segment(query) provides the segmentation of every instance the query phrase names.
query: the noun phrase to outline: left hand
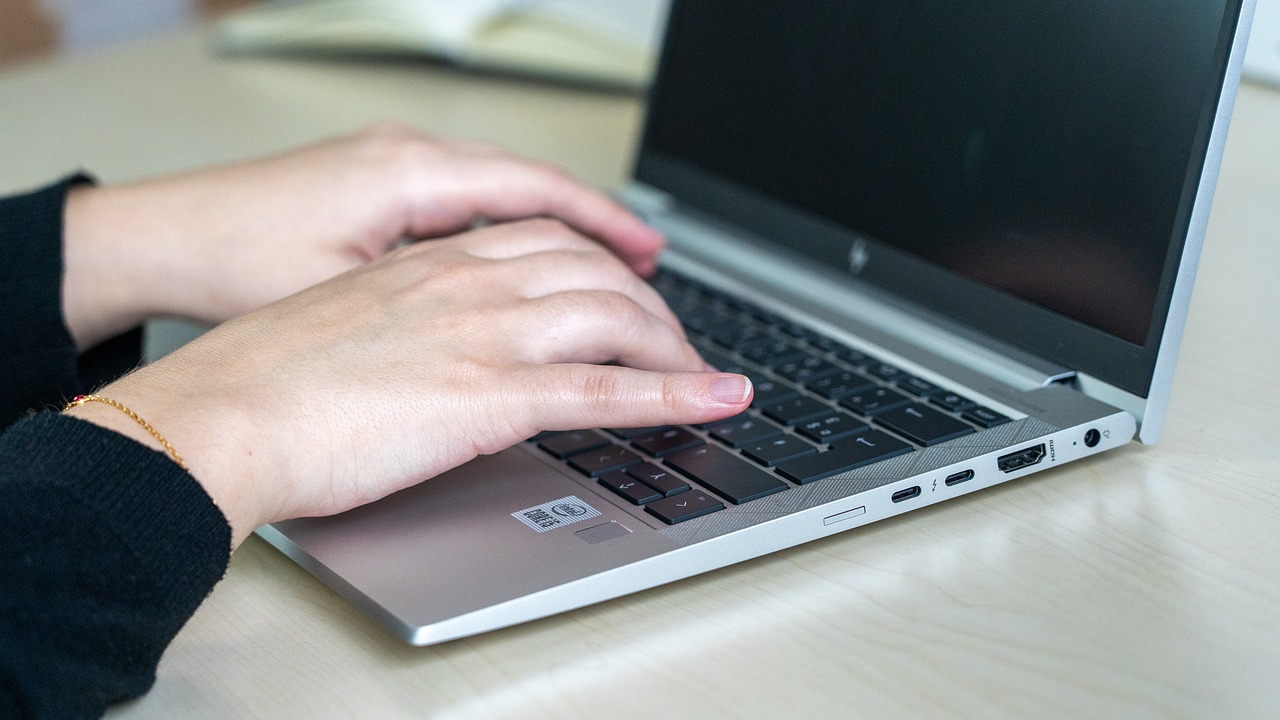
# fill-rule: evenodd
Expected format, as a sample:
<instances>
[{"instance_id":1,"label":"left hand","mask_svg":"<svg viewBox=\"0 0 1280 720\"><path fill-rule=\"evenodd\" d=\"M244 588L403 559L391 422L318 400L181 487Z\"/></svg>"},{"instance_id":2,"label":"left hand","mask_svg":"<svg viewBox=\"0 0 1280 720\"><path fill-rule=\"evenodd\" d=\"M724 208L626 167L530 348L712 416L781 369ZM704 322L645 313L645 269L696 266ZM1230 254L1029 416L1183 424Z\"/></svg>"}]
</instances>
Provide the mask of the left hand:
<instances>
[{"instance_id":1,"label":"left hand","mask_svg":"<svg viewBox=\"0 0 1280 720\"><path fill-rule=\"evenodd\" d=\"M541 216L556 218L608 248L636 273L649 275L664 244L660 236L603 194L576 181L552 166L521 160L486 146L437 139L405 126L383 122L352 134L273 157L114 187L73 189L67 201L65 233L64 315L78 347L84 349L155 316L176 316L216 325L376 259L402 240L438 237L469 229L477 220L500 221Z\"/></svg>"}]
</instances>

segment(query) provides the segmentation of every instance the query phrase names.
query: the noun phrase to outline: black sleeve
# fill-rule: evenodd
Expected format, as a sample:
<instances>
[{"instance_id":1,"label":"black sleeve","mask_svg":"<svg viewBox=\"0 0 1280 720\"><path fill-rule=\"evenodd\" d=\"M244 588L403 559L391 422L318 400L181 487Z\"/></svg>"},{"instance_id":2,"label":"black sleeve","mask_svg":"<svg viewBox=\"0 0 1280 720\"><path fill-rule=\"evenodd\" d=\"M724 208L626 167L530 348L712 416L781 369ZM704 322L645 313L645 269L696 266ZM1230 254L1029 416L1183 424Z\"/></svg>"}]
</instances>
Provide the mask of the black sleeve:
<instances>
[{"instance_id":1,"label":"black sleeve","mask_svg":"<svg viewBox=\"0 0 1280 720\"><path fill-rule=\"evenodd\" d=\"M230 550L230 527L200 485L165 455L96 425L51 412L20 420L0 438L0 718L96 718L113 702L139 696L151 687L162 651L225 572Z\"/></svg>"},{"instance_id":2,"label":"black sleeve","mask_svg":"<svg viewBox=\"0 0 1280 720\"><path fill-rule=\"evenodd\" d=\"M140 360L141 334L137 329L78 356L62 315L62 218L67 189L88 179L77 175L44 190L0 200L0 443L0 718L74 718L99 716L111 702L142 695L151 685L161 653L224 572L230 552L230 527L196 480L164 455L93 424L38 410L59 404L131 369Z\"/></svg>"},{"instance_id":3,"label":"black sleeve","mask_svg":"<svg viewBox=\"0 0 1280 720\"><path fill-rule=\"evenodd\" d=\"M79 356L63 318L61 292L63 268L62 219L67 190L90 179L78 174L49 187L23 195L0 199L0 308L4 308L0 328L0 428L6 427L30 411L59 406L71 397L112 380L137 365L141 357L142 330L138 328L103 343Z\"/></svg>"}]
</instances>

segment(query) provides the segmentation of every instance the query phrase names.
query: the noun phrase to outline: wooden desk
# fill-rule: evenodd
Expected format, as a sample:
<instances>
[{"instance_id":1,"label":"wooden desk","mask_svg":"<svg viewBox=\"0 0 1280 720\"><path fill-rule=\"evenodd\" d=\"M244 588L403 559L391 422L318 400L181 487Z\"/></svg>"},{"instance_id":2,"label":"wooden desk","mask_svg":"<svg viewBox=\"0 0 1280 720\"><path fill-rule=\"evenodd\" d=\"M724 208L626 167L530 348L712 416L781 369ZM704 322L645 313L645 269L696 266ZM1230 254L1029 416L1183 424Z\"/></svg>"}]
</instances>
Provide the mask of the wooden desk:
<instances>
[{"instance_id":1,"label":"wooden desk","mask_svg":"<svg viewBox=\"0 0 1280 720\"><path fill-rule=\"evenodd\" d=\"M263 542L251 538L233 557L230 572L166 654L151 694L110 714L122 718L213 718L444 717L448 718L855 717L1280 718L1280 472L1277 468L1280 241L1280 92L1246 85L1240 97L1164 437L1157 447L1138 446L687 581L527 625L430 648L408 648ZM555 159L594 182L611 186L624 178L641 107L632 99L457 74L434 66L215 60L189 34L102 56L24 68L0 77L0 191L33 184L80 166L115 180L265 152L389 116L439 132L498 141L530 155Z\"/></svg>"}]
</instances>

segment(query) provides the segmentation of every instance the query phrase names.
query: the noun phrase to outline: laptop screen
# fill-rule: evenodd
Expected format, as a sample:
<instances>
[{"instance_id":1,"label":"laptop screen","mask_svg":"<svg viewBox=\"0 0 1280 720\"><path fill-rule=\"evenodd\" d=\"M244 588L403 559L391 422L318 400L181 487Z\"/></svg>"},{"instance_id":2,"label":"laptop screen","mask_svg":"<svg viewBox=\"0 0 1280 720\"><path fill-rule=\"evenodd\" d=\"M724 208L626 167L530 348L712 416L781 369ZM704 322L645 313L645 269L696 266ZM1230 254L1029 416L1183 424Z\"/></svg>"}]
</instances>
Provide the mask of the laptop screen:
<instances>
[{"instance_id":1,"label":"laptop screen","mask_svg":"<svg viewBox=\"0 0 1280 720\"><path fill-rule=\"evenodd\" d=\"M868 0L765 2L759 0L675 1L636 178L816 258L1046 357L1145 396L1221 88L1239 0L1169 0L1165 2L978 0Z\"/></svg>"}]
</instances>

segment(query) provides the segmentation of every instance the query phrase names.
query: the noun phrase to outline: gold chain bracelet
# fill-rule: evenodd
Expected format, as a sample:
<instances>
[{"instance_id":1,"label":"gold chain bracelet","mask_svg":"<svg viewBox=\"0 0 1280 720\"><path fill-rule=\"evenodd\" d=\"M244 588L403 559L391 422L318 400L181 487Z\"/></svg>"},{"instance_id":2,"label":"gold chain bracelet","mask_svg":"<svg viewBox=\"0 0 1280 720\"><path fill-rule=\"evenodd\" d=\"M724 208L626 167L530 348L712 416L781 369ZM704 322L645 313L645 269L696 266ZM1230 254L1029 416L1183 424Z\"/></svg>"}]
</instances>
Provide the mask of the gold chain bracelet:
<instances>
[{"instance_id":1,"label":"gold chain bracelet","mask_svg":"<svg viewBox=\"0 0 1280 720\"><path fill-rule=\"evenodd\" d=\"M81 406L89 402L96 402L104 404L119 410L137 423L153 436L164 448L172 459L185 471L190 472L186 464L174 448L156 429L125 405L115 400L101 396L89 394L77 396L63 408L64 412L75 407Z\"/></svg>"}]
</instances>

